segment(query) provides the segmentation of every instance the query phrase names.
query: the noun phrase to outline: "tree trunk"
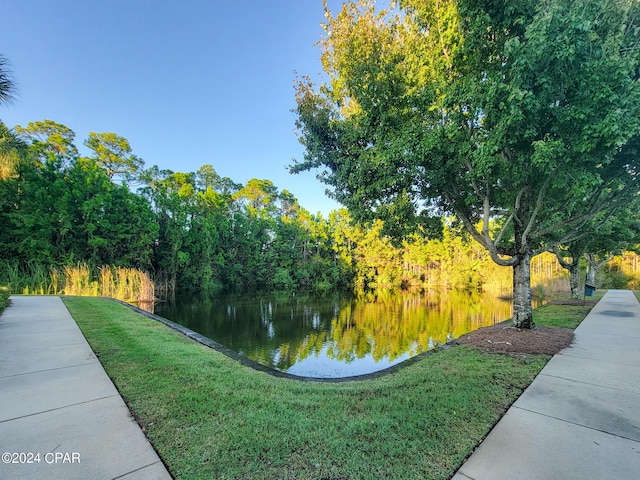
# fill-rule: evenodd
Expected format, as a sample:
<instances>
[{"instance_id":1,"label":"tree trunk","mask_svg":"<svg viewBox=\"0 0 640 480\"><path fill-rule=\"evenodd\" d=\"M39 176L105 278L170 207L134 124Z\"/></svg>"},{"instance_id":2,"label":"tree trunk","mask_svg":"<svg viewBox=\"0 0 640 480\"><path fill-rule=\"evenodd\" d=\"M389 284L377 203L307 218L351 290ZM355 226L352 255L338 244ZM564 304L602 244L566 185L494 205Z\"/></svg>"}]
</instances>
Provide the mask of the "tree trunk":
<instances>
[{"instance_id":1,"label":"tree trunk","mask_svg":"<svg viewBox=\"0 0 640 480\"><path fill-rule=\"evenodd\" d=\"M571 293L571 298L576 299L581 299L582 297L579 286L579 261L572 263L569 269L570 277L569 277Z\"/></svg>"},{"instance_id":2,"label":"tree trunk","mask_svg":"<svg viewBox=\"0 0 640 480\"><path fill-rule=\"evenodd\" d=\"M565 269L569 271L569 278L571 294L571 298L578 299L582 298L579 286L579 271L580 259L583 253L584 249L575 248L573 249L570 248L568 253L571 255L571 261L566 261L559 249L556 246L553 250L560 265Z\"/></svg>"},{"instance_id":3,"label":"tree trunk","mask_svg":"<svg viewBox=\"0 0 640 480\"><path fill-rule=\"evenodd\" d=\"M517 328L530 329L534 327L533 318L533 311L531 301L530 268L531 254L528 252L520 256L520 261L513 266L513 325Z\"/></svg>"},{"instance_id":4,"label":"tree trunk","mask_svg":"<svg viewBox=\"0 0 640 480\"><path fill-rule=\"evenodd\" d=\"M598 267L599 267L598 263L594 255L588 254L586 257L589 264L589 267L587 272L586 283L590 285L595 286L595 279Z\"/></svg>"},{"instance_id":5,"label":"tree trunk","mask_svg":"<svg viewBox=\"0 0 640 480\"><path fill-rule=\"evenodd\" d=\"M612 257L612 255L606 256L600 260L593 254L588 254L584 256L586 256L589 266L587 274L586 283L596 287L596 276L599 269L609 261Z\"/></svg>"}]
</instances>

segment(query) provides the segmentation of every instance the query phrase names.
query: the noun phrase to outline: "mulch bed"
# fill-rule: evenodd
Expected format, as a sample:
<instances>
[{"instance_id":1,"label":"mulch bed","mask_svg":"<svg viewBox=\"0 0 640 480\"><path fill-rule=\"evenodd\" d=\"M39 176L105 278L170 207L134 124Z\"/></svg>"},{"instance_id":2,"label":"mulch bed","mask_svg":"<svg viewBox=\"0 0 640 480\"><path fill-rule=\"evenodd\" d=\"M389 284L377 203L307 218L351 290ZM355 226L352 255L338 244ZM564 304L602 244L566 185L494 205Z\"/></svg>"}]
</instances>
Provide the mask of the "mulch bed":
<instances>
[{"instance_id":1,"label":"mulch bed","mask_svg":"<svg viewBox=\"0 0 640 480\"><path fill-rule=\"evenodd\" d=\"M535 327L531 330L514 328L510 323L502 323L473 331L456 339L454 343L460 344L471 345L492 353L501 353L513 355L526 354L539 354L554 355L572 343L574 334L572 329L560 328Z\"/></svg>"},{"instance_id":2,"label":"mulch bed","mask_svg":"<svg viewBox=\"0 0 640 480\"><path fill-rule=\"evenodd\" d=\"M535 327L531 330L514 328L510 320L494 325L476 330L460 337L451 343L471 345L492 353L500 353L519 356L529 354L539 354L554 355L572 343L574 336L573 329L563 328ZM590 299L562 299L549 302L550 305L589 305L593 306L598 302Z\"/></svg>"}]
</instances>

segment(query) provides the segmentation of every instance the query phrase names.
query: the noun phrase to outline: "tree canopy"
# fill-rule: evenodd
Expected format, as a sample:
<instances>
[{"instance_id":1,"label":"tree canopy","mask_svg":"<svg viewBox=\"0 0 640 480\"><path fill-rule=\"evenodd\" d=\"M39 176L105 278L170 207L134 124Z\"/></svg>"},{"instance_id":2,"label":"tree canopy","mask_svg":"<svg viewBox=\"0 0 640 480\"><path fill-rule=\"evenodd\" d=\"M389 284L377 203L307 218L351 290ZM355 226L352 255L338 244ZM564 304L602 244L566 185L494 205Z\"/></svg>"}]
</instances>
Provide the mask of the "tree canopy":
<instances>
[{"instance_id":1,"label":"tree canopy","mask_svg":"<svg viewBox=\"0 0 640 480\"><path fill-rule=\"evenodd\" d=\"M325 34L320 43L327 80L317 87L306 76L297 80L297 130L306 149L304 159L291 166L292 172L320 168L319 178L330 186L335 198L345 204L357 218L382 218L387 222L419 227L431 213L454 213L474 239L487 249L495 263L514 268L514 324L527 328L533 326L528 262L539 252L586 235L592 220L618 208L628 196L637 195L637 139L640 129L638 1L634 0L504 0L491 3L479 0L401 1L397 9L379 10L372 1L347 2L335 16L326 8Z\"/></svg>"},{"instance_id":2,"label":"tree canopy","mask_svg":"<svg viewBox=\"0 0 640 480\"><path fill-rule=\"evenodd\" d=\"M133 153L128 140L112 132L90 132L88 138L83 143L94 152L93 158L105 171L111 180L117 175L121 175L124 180L128 180L141 169L145 162Z\"/></svg>"}]
</instances>

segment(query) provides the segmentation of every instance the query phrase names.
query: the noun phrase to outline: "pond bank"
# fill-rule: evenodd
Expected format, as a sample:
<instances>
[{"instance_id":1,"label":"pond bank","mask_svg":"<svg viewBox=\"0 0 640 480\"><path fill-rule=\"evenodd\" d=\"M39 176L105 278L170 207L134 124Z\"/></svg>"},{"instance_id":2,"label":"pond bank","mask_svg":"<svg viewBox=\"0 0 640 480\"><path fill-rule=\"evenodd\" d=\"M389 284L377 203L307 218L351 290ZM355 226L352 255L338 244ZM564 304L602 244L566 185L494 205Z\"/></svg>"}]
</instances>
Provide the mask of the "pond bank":
<instances>
[{"instance_id":1,"label":"pond bank","mask_svg":"<svg viewBox=\"0 0 640 480\"><path fill-rule=\"evenodd\" d=\"M268 367L250 359L219 343L184 326L120 300L114 299L108 299L127 307L137 313L151 319L159 322L191 339L257 371L263 372L275 377L287 379L295 381L329 383L336 383L358 381L378 378L396 371L437 351L437 349L427 351L410 358L396 365L380 370L368 374L334 378L300 376L287 373ZM451 345L443 345L438 348L449 348Z\"/></svg>"},{"instance_id":2,"label":"pond bank","mask_svg":"<svg viewBox=\"0 0 640 480\"><path fill-rule=\"evenodd\" d=\"M464 346L448 349L422 359L382 378L355 382L331 383L294 382L256 371L111 301L87 298L65 298L65 302L95 351L171 472L177 478L395 478L400 479L425 478L448 479L547 362L549 356L529 356L518 358L490 354Z\"/></svg>"},{"instance_id":3,"label":"pond bank","mask_svg":"<svg viewBox=\"0 0 640 480\"><path fill-rule=\"evenodd\" d=\"M511 316L511 303L499 299L492 294L470 291L429 290L417 292L383 292L362 297L336 294L325 296L306 295L282 296L263 294L245 295L221 295L210 297L177 297L174 302L156 305L154 313L190 329L248 358L273 369L303 377L337 378L364 375L388 368L480 327L492 325Z\"/></svg>"}]
</instances>

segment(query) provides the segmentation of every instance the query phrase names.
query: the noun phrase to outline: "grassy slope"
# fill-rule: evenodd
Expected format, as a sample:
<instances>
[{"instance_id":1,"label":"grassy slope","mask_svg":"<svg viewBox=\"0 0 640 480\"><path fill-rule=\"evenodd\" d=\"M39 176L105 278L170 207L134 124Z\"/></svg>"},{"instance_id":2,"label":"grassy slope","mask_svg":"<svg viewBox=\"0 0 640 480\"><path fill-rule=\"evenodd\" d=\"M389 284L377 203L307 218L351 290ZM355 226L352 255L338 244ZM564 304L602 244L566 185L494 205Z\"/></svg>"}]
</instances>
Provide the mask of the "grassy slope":
<instances>
[{"instance_id":1,"label":"grassy slope","mask_svg":"<svg viewBox=\"0 0 640 480\"><path fill-rule=\"evenodd\" d=\"M130 407L139 418L153 444L176 478L257 479L345 479L349 478L448 479L550 358L545 356L532 356L522 359L487 354L475 349L461 346L441 351L395 373L375 380L331 384L302 382L276 378L244 366L118 304L109 300L75 297L64 301Z\"/></svg>"}]
</instances>

